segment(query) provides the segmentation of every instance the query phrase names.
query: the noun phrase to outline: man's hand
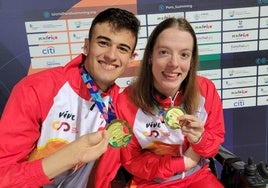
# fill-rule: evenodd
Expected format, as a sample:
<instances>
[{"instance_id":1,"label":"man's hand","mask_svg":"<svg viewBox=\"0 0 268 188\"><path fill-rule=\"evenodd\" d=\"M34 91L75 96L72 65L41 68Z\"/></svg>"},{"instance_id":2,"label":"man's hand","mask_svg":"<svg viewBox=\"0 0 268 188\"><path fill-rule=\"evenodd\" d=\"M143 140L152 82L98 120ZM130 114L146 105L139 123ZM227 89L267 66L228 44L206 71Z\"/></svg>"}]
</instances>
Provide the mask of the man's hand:
<instances>
[{"instance_id":1,"label":"man's hand","mask_svg":"<svg viewBox=\"0 0 268 188\"><path fill-rule=\"evenodd\" d=\"M101 156L107 149L108 145L108 138L109 140L108 132L105 130L101 131L87 134L81 137L76 141L75 141L77 146L78 158L79 162L87 163L87 162L95 160Z\"/></svg>"},{"instance_id":2,"label":"man's hand","mask_svg":"<svg viewBox=\"0 0 268 188\"><path fill-rule=\"evenodd\" d=\"M65 146L61 149L49 155L42 160L42 164L44 172L50 180L65 171L72 168L77 164L86 163L96 160L98 158L107 150L109 137L107 132L108 131L105 130L87 134L80 137L76 140Z\"/></svg>"}]
</instances>

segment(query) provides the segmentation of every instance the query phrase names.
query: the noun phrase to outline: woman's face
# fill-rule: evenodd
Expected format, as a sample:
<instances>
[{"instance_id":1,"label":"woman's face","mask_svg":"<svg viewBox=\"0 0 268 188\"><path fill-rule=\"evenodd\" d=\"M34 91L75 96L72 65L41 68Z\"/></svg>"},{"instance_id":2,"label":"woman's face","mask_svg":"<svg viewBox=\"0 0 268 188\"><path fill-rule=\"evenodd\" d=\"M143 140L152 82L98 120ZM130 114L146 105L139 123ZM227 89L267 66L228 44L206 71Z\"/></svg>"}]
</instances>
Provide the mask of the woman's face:
<instances>
[{"instance_id":1,"label":"woman's face","mask_svg":"<svg viewBox=\"0 0 268 188\"><path fill-rule=\"evenodd\" d=\"M152 67L152 71L154 79L154 87L161 93L168 97L169 96L173 97L180 88L181 84L186 77L189 71L191 63L193 49L193 45L194 41L190 33L185 31L181 31L174 27L175 28L170 28L163 30L157 38L152 54L151 59Z\"/></svg>"}]
</instances>

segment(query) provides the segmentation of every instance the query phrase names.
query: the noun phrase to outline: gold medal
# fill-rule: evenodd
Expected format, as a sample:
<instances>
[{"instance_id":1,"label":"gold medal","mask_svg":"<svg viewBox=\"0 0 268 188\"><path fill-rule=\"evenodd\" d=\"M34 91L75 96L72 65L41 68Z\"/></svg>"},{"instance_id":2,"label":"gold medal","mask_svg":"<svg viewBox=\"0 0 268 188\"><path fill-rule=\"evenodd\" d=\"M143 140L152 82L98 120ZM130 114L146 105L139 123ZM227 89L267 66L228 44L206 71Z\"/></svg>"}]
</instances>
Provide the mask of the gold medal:
<instances>
[{"instance_id":1,"label":"gold medal","mask_svg":"<svg viewBox=\"0 0 268 188\"><path fill-rule=\"evenodd\" d=\"M114 147L118 148L127 146L130 141L132 137L132 131L129 125L126 121L117 119L114 119L116 120L112 120L108 125L107 128L106 128L109 134L109 144L113 147Z\"/></svg>"},{"instance_id":2,"label":"gold medal","mask_svg":"<svg viewBox=\"0 0 268 188\"><path fill-rule=\"evenodd\" d=\"M183 109L179 107L173 107L169 109L168 109L165 114L164 116L164 120L165 122L170 128L175 129L181 129L182 125L183 127L185 123L185 121L181 122L178 121L178 117L184 114L185 114L185 113L184 109Z\"/></svg>"}]
</instances>

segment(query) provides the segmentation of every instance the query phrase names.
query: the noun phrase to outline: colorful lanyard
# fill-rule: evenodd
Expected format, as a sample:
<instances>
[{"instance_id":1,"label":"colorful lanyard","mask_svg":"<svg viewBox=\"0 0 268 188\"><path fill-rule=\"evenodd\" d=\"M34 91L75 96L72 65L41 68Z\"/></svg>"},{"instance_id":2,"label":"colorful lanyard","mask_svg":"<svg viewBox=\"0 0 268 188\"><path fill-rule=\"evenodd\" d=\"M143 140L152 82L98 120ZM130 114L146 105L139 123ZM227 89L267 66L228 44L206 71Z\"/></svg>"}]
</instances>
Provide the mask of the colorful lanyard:
<instances>
[{"instance_id":1,"label":"colorful lanyard","mask_svg":"<svg viewBox=\"0 0 268 188\"><path fill-rule=\"evenodd\" d=\"M154 105L155 109L157 113L157 117L159 118L162 123L164 123L164 121L165 109L163 109L159 107L156 105Z\"/></svg>"},{"instance_id":2,"label":"colorful lanyard","mask_svg":"<svg viewBox=\"0 0 268 188\"><path fill-rule=\"evenodd\" d=\"M116 116L113 104L112 105L111 97L109 98L108 109L107 111L107 109L100 94L98 87L95 84L93 80L84 67L85 66L81 66L81 75L84 82L90 94L97 105L101 113L107 124L111 122L112 120L116 118Z\"/></svg>"}]
</instances>

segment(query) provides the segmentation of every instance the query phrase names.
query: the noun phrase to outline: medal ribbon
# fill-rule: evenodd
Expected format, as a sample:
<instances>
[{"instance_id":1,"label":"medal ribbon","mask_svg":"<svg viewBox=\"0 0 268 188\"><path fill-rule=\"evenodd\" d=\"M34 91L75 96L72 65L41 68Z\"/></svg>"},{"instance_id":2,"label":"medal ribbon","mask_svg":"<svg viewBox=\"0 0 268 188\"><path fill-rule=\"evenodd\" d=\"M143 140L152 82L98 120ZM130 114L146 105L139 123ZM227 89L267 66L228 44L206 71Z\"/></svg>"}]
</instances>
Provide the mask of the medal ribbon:
<instances>
[{"instance_id":1,"label":"medal ribbon","mask_svg":"<svg viewBox=\"0 0 268 188\"><path fill-rule=\"evenodd\" d=\"M81 75L84 82L89 92L96 104L101 113L107 124L111 122L112 120L116 118L116 116L113 104L111 100L111 96L109 99L108 107L108 111L104 103L99 90L98 88L91 77L83 66L81 66Z\"/></svg>"},{"instance_id":2,"label":"medal ribbon","mask_svg":"<svg viewBox=\"0 0 268 188\"><path fill-rule=\"evenodd\" d=\"M155 109L157 113L157 115L162 123L164 123L164 118L165 112L166 110L161 108L156 105L154 105Z\"/></svg>"}]
</instances>

